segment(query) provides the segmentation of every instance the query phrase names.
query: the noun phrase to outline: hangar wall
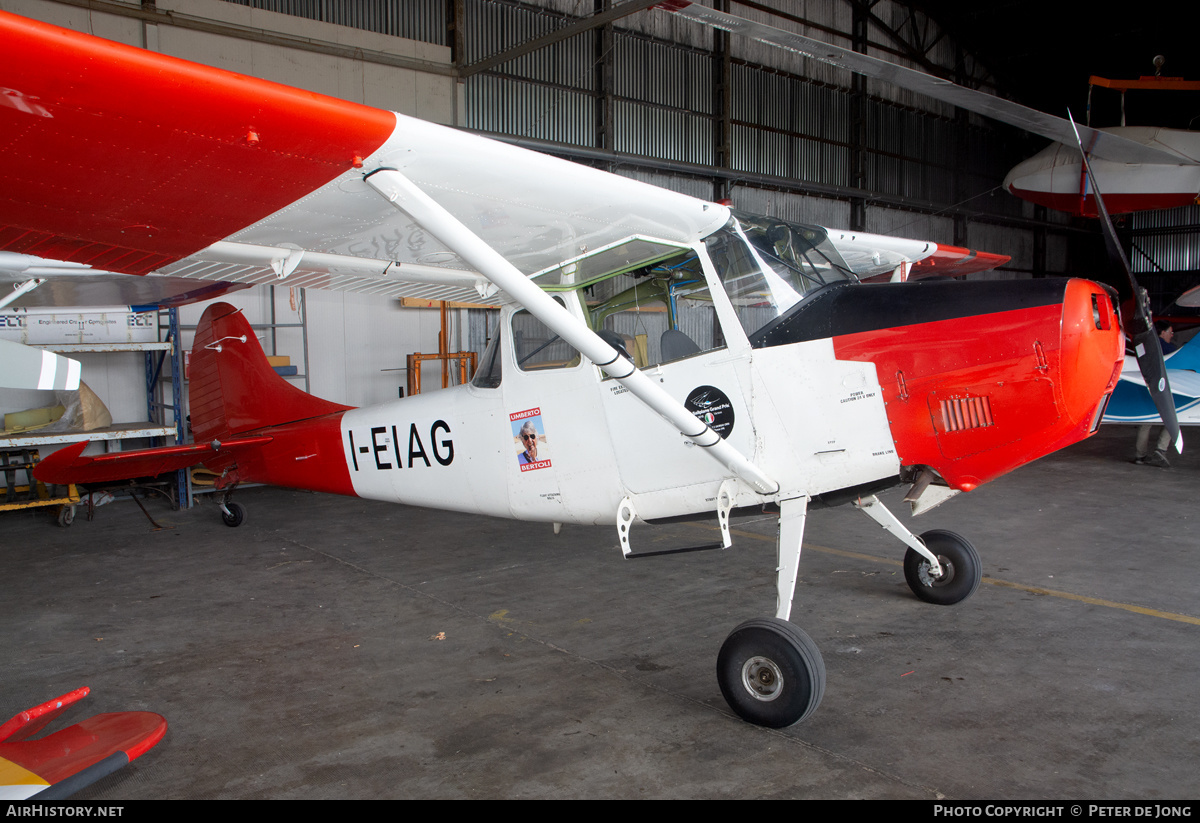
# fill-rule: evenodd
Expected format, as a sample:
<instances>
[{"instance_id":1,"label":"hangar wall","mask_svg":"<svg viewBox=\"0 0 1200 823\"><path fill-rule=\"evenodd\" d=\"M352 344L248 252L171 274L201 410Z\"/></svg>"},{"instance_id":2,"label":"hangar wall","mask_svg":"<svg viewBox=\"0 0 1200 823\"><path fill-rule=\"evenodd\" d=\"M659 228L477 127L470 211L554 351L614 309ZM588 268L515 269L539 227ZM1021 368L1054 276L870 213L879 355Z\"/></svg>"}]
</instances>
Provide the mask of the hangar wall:
<instances>
[{"instance_id":1,"label":"hangar wall","mask_svg":"<svg viewBox=\"0 0 1200 823\"><path fill-rule=\"evenodd\" d=\"M157 11L225 25L216 31L150 23L127 12L137 12L139 3L92 3L89 7L50 0L0 0L0 9L167 54L445 123L456 121L456 85L449 72L450 50L443 46L252 9L219 0L160 0ZM393 400L405 379L403 371L384 371L404 367L407 352L437 350L438 311L401 309L399 303L340 293L307 291L310 390L319 396L356 406ZM145 374L141 354L81 354L84 381L103 399L117 421L145 420ZM264 288L235 293L225 300L241 308L254 325L272 322L272 294ZM52 404L49 393L0 390L0 413ZM295 290L283 287L274 290L275 323L297 322ZM289 354L303 371L301 336L297 330L278 330L279 354ZM303 43L329 46L325 52L290 47L261 36L265 32L280 32ZM455 312L451 347L466 346L465 312ZM179 321L184 325L196 325L202 305L182 308ZM429 71L387 64L389 57L428 65ZM429 364L424 373L427 384L440 386L438 366ZM271 331L259 330L269 353ZM183 343L190 348L192 334L184 332Z\"/></svg>"}]
</instances>

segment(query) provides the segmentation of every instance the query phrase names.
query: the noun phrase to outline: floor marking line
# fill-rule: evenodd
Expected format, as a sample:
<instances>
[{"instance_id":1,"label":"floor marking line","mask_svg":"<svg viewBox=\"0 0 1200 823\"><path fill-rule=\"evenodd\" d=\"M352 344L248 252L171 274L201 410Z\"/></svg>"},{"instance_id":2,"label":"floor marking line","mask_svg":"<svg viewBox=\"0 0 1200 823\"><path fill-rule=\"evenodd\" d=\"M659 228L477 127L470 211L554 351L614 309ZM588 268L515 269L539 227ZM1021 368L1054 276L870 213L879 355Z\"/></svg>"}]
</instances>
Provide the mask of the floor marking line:
<instances>
[{"instance_id":1,"label":"floor marking line","mask_svg":"<svg viewBox=\"0 0 1200 823\"><path fill-rule=\"evenodd\" d=\"M984 576L982 582L990 585L1013 589L1039 595L1056 597L1135 613L1193 625L1200 625L1200 617L1170 612L1083 595L1040 587ZM878 557L862 553L810 544L805 544L802 550L818 552L894 566L903 566L902 561ZM776 543L775 537L758 534L741 530L731 529L731 534L765 542ZM702 528L715 530L715 527L704 524L692 524Z\"/></svg>"}]
</instances>

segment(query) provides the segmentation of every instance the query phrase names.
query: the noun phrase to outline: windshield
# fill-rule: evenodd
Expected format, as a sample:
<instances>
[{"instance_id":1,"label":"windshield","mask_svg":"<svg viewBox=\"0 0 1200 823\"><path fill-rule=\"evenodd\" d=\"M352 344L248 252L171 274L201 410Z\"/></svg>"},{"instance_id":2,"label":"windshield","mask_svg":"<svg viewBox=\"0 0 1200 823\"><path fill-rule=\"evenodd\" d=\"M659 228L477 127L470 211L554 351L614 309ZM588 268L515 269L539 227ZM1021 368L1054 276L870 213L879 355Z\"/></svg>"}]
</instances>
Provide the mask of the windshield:
<instances>
[{"instance_id":1,"label":"windshield","mask_svg":"<svg viewBox=\"0 0 1200 823\"><path fill-rule=\"evenodd\" d=\"M846 282L855 279L821 227L793 224L771 218L735 212L726 226L706 239L705 245L719 277L749 337L790 310L808 294L827 285Z\"/></svg>"}]
</instances>

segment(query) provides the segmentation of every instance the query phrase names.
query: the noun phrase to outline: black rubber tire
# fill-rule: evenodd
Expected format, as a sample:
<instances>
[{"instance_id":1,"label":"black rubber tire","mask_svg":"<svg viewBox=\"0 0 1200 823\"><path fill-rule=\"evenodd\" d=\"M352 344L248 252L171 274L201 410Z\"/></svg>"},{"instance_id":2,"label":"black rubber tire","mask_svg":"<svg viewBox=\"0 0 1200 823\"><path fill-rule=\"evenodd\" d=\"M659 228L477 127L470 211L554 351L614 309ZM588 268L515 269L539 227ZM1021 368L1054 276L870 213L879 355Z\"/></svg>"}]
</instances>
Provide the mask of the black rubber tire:
<instances>
[{"instance_id":1,"label":"black rubber tire","mask_svg":"<svg viewBox=\"0 0 1200 823\"><path fill-rule=\"evenodd\" d=\"M913 549L907 550L904 561L905 578L911 590L920 600L939 605L951 605L959 603L971 596L980 584L982 576L982 565L977 551L969 541L957 533L939 530L923 533L920 538L937 557L943 568L943 577L932 581L928 574L930 563Z\"/></svg>"},{"instance_id":2,"label":"black rubber tire","mask_svg":"<svg viewBox=\"0 0 1200 823\"><path fill-rule=\"evenodd\" d=\"M815 643L800 629L787 621L772 617L752 619L736 627L722 645L717 662L717 677L723 696L733 711L743 719L754 724L774 728L787 727L806 718L820 705L825 686L826 674L822 657Z\"/></svg>"},{"instance_id":3,"label":"black rubber tire","mask_svg":"<svg viewBox=\"0 0 1200 823\"><path fill-rule=\"evenodd\" d=\"M237 503L230 502L225 505L229 512L228 515L223 509L221 513L222 519L225 525L231 527L237 527L243 522L245 515L244 507Z\"/></svg>"}]
</instances>

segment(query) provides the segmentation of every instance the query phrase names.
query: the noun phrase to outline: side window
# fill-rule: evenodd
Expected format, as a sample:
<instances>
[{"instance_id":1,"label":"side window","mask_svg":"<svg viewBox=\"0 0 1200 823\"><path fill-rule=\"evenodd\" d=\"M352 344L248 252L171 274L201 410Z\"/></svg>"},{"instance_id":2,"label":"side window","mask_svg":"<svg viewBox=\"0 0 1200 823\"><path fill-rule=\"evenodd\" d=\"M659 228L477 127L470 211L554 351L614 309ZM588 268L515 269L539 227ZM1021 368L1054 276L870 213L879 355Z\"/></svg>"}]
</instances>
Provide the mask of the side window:
<instances>
[{"instance_id":1,"label":"side window","mask_svg":"<svg viewBox=\"0 0 1200 823\"><path fill-rule=\"evenodd\" d=\"M662 304L651 304L636 310L629 310L609 314L604 321L604 329L614 333L623 344L625 352L631 357L638 368L643 368L661 362L660 339L669 326L666 306ZM610 342L616 342L610 337Z\"/></svg>"},{"instance_id":2,"label":"side window","mask_svg":"<svg viewBox=\"0 0 1200 823\"><path fill-rule=\"evenodd\" d=\"M513 315L511 323L515 359L519 368L523 371L569 368L578 365L581 361L579 353L528 311L522 310Z\"/></svg>"},{"instance_id":3,"label":"side window","mask_svg":"<svg viewBox=\"0 0 1200 823\"><path fill-rule=\"evenodd\" d=\"M497 330L483 354L480 365L471 381L472 385L479 388L498 388L501 384L502 374L501 339L502 335Z\"/></svg>"},{"instance_id":4,"label":"side window","mask_svg":"<svg viewBox=\"0 0 1200 823\"><path fill-rule=\"evenodd\" d=\"M726 345L713 300L696 254L688 251L637 271L628 276L614 278L596 288L599 298L589 304L593 328L615 346L623 349L639 369L681 360L693 355L722 348Z\"/></svg>"},{"instance_id":5,"label":"side window","mask_svg":"<svg viewBox=\"0 0 1200 823\"><path fill-rule=\"evenodd\" d=\"M675 328L665 332L662 339L663 362L680 359L691 354L724 348L726 344L710 291L703 277L692 281L679 284L672 288L675 322Z\"/></svg>"}]
</instances>

